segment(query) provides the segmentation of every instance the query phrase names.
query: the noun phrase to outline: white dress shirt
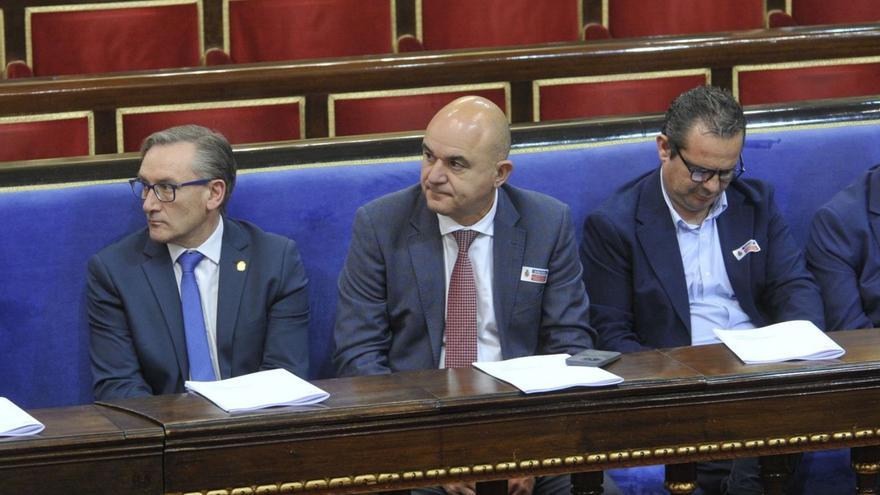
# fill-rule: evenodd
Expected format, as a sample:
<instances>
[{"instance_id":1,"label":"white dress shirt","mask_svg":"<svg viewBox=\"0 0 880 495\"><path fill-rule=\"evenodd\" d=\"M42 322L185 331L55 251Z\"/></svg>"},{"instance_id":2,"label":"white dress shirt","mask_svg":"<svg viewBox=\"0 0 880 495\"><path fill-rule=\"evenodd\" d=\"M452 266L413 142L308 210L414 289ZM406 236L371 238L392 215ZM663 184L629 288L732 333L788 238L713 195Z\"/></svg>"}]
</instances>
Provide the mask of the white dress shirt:
<instances>
[{"instance_id":1,"label":"white dress shirt","mask_svg":"<svg viewBox=\"0 0 880 495\"><path fill-rule=\"evenodd\" d=\"M492 207L486 215L471 226L463 226L446 216L438 214L439 227L443 240L445 269L446 305L448 305L448 293L451 276L458 254L458 245L452 233L458 230L475 230L479 233L470 246L468 254L472 265L477 293L477 361L497 361L502 359L500 340L493 304L493 247L494 219L497 208L498 193L496 189ZM440 359L440 368L445 368L445 332Z\"/></svg>"},{"instance_id":2,"label":"white dress shirt","mask_svg":"<svg viewBox=\"0 0 880 495\"><path fill-rule=\"evenodd\" d=\"M182 275L182 268L177 261L180 255L187 251L197 251L205 256L196 267L194 273L199 290L208 343L213 369L217 378L221 379L218 360L216 330L219 284L219 264L222 247L223 228L223 221L222 216L216 229L203 244L194 249L188 249L176 244L167 243L179 292Z\"/></svg>"},{"instance_id":3,"label":"white dress shirt","mask_svg":"<svg viewBox=\"0 0 880 495\"><path fill-rule=\"evenodd\" d=\"M727 274L717 228L717 219L728 207L726 192L722 193L712 205L704 221L698 225L688 224L675 210L665 190L665 186L661 178L661 189L674 223L687 286L690 314L692 345L701 345L721 342L713 333L713 329L750 329L754 327L748 315L744 312L737 299Z\"/></svg>"}]
</instances>

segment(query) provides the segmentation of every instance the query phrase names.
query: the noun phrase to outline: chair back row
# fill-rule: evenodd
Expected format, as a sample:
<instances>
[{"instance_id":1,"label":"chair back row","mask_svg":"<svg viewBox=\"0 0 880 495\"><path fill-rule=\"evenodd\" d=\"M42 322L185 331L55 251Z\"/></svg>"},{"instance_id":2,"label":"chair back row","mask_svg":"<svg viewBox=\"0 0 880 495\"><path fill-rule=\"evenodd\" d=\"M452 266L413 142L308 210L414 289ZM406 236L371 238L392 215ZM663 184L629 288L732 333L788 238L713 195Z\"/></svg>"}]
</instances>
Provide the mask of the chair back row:
<instances>
[{"instance_id":1,"label":"chair back row","mask_svg":"<svg viewBox=\"0 0 880 495\"><path fill-rule=\"evenodd\" d=\"M89 3L85 1L24 7L24 61L11 57L7 77L43 76L191 67L205 64L242 63L383 54L402 51L455 49L540 44L612 37L621 38L757 29L768 26L766 0L600 0L598 22L589 21L596 0L543 0L539 5L529 0L262 0L222 0L220 15L206 15L207 8L217 4L219 0L142 0L107 3ZM852 0L832 3L813 0L789 0L774 25L872 22L880 20L880 4L871 0ZM216 45L206 41L208 32L222 31L222 41ZM222 22L222 30L205 24L207 20Z\"/></svg>"}]
</instances>

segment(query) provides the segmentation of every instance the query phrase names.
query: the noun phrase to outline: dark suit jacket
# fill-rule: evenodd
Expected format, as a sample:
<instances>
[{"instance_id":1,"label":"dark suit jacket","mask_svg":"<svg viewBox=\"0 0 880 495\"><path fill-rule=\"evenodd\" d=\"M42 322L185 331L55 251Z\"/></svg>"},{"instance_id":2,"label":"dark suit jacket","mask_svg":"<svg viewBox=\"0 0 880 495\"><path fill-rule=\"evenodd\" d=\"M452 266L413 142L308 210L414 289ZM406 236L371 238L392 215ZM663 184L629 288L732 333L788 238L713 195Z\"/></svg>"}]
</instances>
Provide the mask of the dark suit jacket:
<instances>
[{"instance_id":1,"label":"dark suit jacket","mask_svg":"<svg viewBox=\"0 0 880 495\"><path fill-rule=\"evenodd\" d=\"M840 192L827 204L817 212L814 218L806 251L807 265L816 278L821 289L825 304L825 315L829 330L872 328L880 326L880 164L869 170L864 176Z\"/></svg>"},{"instance_id":2,"label":"dark suit jacket","mask_svg":"<svg viewBox=\"0 0 880 495\"><path fill-rule=\"evenodd\" d=\"M626 352L662 347L686 346L691 344L690 311L684 271L671 215L662 195L659 168L625 186L586 219L581 247L585 284L591 299L591 321L599 334L599 347ZM716 220L724 262L733 290L742 308L756 327L798 318L810 320L820 327L824 327L819 290L805 266L801 251L792 238L773 200L773 188L757 180L739 179L727 188L728 207ZM738 260L731 253L751 239L755 239L762 250Z\"/></svg>"},{"instance_id":3,"label":"dark suit jacket","mask_svg":"<svg viewBox=\"0 0 880 495\"><path fill-rule=\"evenodd\" d=\"M360 208L356 214L351 245L339 283L339 298L334 336L336 344L335 364L340 375L364 375L438 367L445 322L445 277L443 247L436 214L428 210L420 187L416 185L378 199ZM567 206L547 196L506 185L499 190L493 237L494 306L500 337L502 355L505 359L543 353L577 352L592 346L594 334L588 323L588 307ZM520 280L522 266L550 269L546 285Z\"/></svg>"},{"instance_id":4,"label":"dark suit jacket","mask_svg":"<svg viewBox=\"0 0 880 495\"><path fill-rule=\"evenodd\" d=\"M97 400L182 392L189 372L180 298L167 245L152 242L145 228L102 250L91 258L88 269L88 311L91 330L91 353L95 395ZM217 327L217 347L221 378L227 378L272 368L284 368L305 379L308 371L308 316L307 281L303 266L294 241L264 232L251 224L224 218L219 279ZM244 272L236 269L240 261L247 263Z\"/></svg>"}]
</instances>

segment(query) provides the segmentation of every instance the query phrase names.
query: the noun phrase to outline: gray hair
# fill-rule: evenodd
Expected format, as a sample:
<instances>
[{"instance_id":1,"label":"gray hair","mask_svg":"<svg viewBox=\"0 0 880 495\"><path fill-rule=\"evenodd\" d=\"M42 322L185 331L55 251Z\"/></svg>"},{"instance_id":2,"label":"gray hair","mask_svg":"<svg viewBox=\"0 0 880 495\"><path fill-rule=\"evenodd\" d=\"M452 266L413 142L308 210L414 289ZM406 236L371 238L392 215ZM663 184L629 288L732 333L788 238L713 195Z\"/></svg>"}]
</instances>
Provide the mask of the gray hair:
<instances>
[{"instance_id":1,"label":"gray hair","mask_svg":"<svg viewBox=\"0 0 880 495\"><path fill-rule=\"evenodd\" d=\"M222 134L198 125L183 125L156 132L146 138L141 147L141 155L142 159L153 146L162 145L169 145L182 142L193 143L196 148L196 156L192 167L195 174L201 178L208 179L222 179L226 185L225 196L220 210L224 211L235 184L237 167L230 144Z\"/></svg>"},{"instance_id":2,"label":"gray hair","mask_svg":"<svg viewBox=\"0 0 880 495\"><path fill-rule=\"evenodd\" d=\"M745 137L746 120L741 106L728 91L714 86L699 86L681 94L672 102L666 113L661 133L667 136L672 146L672 159L676 154L678 149L686 146L685 139L688 133L695 125L702 124L708 133L721 138L730 138L741 133Z\"/></svg>"}]
</instances>

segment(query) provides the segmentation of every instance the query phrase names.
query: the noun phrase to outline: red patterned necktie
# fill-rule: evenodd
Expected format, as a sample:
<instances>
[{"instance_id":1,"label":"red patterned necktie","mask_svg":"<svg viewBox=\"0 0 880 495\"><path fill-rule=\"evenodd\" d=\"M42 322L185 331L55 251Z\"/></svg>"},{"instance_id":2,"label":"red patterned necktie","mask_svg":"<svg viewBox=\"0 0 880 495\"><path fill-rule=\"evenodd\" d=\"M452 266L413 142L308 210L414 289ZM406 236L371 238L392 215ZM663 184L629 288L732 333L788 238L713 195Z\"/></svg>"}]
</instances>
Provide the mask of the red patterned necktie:
<instances>
[{"instance_id":1,"label":"red patterned necktie","mask_svg":"<svg viewBox=\"0 0 880 495\"><path fill-rule=\"evenodd\" d=\"M455 368L468 367L477 360L477 307L476 286L472 267L468 254L469 247L479 233L473 230L459 230L452 233L458 245L458 253L449 284L445 333L445 344L446 348L445 363L445 368Z\"/></svg>"}]
</instances>

